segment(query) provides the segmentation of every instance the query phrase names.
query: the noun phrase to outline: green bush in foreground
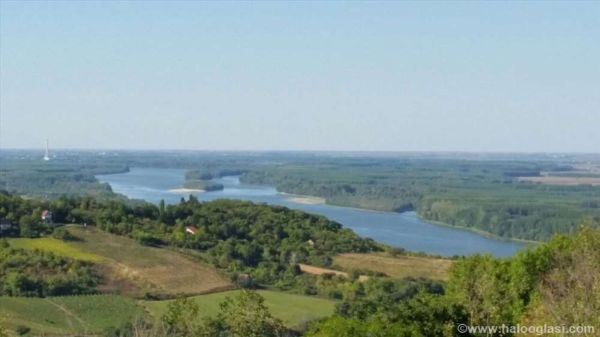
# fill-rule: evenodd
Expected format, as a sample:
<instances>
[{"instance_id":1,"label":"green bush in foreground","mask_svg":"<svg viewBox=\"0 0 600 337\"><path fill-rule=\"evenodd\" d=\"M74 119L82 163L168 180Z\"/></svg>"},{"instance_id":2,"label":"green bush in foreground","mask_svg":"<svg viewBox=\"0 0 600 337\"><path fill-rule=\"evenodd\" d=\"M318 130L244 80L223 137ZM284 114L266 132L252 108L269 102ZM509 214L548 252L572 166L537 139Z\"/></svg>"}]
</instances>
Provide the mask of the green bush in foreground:
<instances>
[{"instance_id":1,"label":"green bush in foreground","mask_svg":"<svg viewBox=\"0 0 600 337\"><path fill-rule=\"evenodd\" d=\"M361 298L343 302L336 315L313 325L306 336L313 337L336 337L391 336L430 337L471 336L457 331L458 323L473 326L514 326L518 325L537 326L591 326L600 328L600 230L585 227L572 237L557 236L548 243L531 250L525 251L510 259L497 259L490 256L474 256L458 260L451 270L451 275L444 294L429 294L424 291L413 297L390 304L384 301L366 302ZM597 336L593 331L586 334L557 334L548 336ZM474 334L478 337L503 336L499 330L497 334Z\"/></svg>"},{"instance_id":2,"label":"green bush in foreground","mask_svg":"<svg viewBox=\"0 0 600 337\"><path fill-rule=\"evenodd\" d=\"M131 335L149 337L212 337L216 336L239 337L280 337L287 336L288 332L281 321L273 317L269 311L262 296L254 291L243 290L235 297L227 297L219 306L219 310L216 317L202 318L199 314L199 307L194 301L188 298L181 298L169 303L167 311L158 323L152 326L142 322L137 322L130 327L130 331L123 331L122 335L127 336Z\"/></svg>"}]
</instances>

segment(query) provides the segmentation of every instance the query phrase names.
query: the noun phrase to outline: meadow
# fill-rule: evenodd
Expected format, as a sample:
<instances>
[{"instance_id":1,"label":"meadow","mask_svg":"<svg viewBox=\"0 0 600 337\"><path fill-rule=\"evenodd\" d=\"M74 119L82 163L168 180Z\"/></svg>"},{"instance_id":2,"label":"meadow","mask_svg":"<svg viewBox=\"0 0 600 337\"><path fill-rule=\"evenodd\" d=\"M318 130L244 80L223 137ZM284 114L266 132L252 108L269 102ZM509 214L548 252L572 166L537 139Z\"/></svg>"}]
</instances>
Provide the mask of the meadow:
<instances>
[{"instance_id":1,"label":"meadow","mask_svg":"<svg viewBox=\"0 0 600 337\"><path fill-rule=\"evenodd\" d=\"M316 297L312 297L266 290L259 290L259 294L265 298L265 302L271 313L277 318L281 319L287 327L298 327L308 321L332 315L334 311L335 301ZM236 296L239 290L224 292L191 297L198 305L200 309L200 315L203 317L211 317L214 313L218 312L219 307L219 303L229 296ZM167 311L167 306L172 300L165 301L140 301L141 305L155 318L161 317Z\"/></svg>"},{"instance_id":2,"label":"meadow","mask_svg":"<svg viewBox=\"0 0 600 337\"><path fill-rule=\"evenodd\" d=\"M451 260L445 259L414 256L392 256L385 253L376 253L364 254L349 253L337 255L334 259L333 262L334 267L350 272L354 270L364 271L365 270L382 273L392 278L400 279L409 277L416 278L425 278L444 281L448 279L449 275L449 270L452 264Z\"/></svg>"},{"instance_id":3,"label":"meadow","mask_svg":"<svg viewBox=\"0 0 600 337\"><path fill-rule=\"evenodd\" d=\"M124 296L112 295L91 295L87 296L74 296L39 298L11 297L0 297L0 325L12 332L19 327L26 327L30 329L29 335L33 336L43 334L47 336L82 335L97 335L107 331L112 328L118 328L138 318L144 318L154 320L160 319L167 310L167 306L173 300L153 301L138 301ZM259 292L265 299L266 304L274 316L282 320L287 327L300 327L304 322L328 316L333 315L335 302L331 300L264 290ZM219 310L219 303L229 296L236 296L239 290L196 296L191 298L199 305L201 317L211 317Z\"/></svg>"},{"instance_id":4,"label":"meadow","mask_svg":"<svg viewBox=\"0 0 600 337\"><path fill-rule=\"evenodd\" d=\"M121 296L111 295L91 295L87 296L74 296L39 298L13 297L0 297L0 323L9 330L15 330L19 327L31 328L30 335L36 335L42 333L46 336L80 334L96 334L102 332L111 327L118 327L132 320L136 317L144 315L143 310L137 305L135 300Z\"/></svg>"}]
</instances>

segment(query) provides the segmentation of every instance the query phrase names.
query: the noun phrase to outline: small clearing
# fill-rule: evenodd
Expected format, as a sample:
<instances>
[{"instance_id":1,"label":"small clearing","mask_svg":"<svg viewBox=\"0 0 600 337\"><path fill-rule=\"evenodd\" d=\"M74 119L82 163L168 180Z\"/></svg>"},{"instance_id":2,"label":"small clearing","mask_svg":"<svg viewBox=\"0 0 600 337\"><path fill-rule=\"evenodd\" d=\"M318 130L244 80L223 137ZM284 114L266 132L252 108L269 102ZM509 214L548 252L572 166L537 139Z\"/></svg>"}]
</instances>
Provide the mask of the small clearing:
<instances>
[{"instance_id":1,"label":"small clearing","mask_svg":"<svg viewBox=\"0 0 600 337\"><path fill-rule=\"evenodd\" d=\"M369 270L375 272L379 272L393 278L398 278L413 277L417 278L421 277L436 280L448 280L448 271L452 264L452 260L438 258L407 256L393 256L383 253L373 253L367 254L349 253L347 254L341 254L335 257L333 263L335 266L339 266L342 270L350 271L355 270Z\"/></svg>"}]
</instances>

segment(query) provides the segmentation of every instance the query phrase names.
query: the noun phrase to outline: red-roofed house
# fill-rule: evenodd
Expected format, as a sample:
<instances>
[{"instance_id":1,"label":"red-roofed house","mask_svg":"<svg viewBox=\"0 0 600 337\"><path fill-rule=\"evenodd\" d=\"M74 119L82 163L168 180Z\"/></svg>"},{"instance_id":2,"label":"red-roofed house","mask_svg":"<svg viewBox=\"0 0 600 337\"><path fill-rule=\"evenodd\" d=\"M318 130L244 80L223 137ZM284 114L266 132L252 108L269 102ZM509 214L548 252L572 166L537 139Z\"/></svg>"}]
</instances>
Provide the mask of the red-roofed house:
<instances>
[{"instance_id":1,"label":"red-roofed house","mask_svg":"<svg viewBox=\"0 0 600 337\"><path fill-rule=\"evenodd\" d=\"M53 219L52 220L53 215L51 211L47 210L43 210L41 214L41 219L47 223L52 223Z\"/></svg>"},{"instance_id":2,"label":"red-roofed house","mask_svg":"<svg viewBox=\"0 0 600 337\"><path fill-rule=\"evenodd\" d=\"M199 231L198 230L195 226L189 225L185 227L185 232L188 234L194 235L195 234Z\"/></svg>"}]
</instances>

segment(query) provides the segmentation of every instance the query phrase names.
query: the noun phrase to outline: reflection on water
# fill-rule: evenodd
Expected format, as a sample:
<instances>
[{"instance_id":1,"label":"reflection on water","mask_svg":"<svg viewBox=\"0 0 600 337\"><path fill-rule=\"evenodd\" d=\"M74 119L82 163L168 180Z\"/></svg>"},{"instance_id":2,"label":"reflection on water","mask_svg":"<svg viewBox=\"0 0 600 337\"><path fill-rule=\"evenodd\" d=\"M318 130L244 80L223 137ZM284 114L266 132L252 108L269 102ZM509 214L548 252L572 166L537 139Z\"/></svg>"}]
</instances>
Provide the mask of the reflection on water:
<instances>
[{"instance_id":1,"label":"reflection on water","mask_svg":"<svg viewBox=\"0 0 600 337\"><path fill-rule=\"evenodd\" d=\"M238 177L225 177L217 180L224 185L224 190L205 193L193 193L199 200L208 201L218 199L240 199L279 205L325 216L344 225L364 237L369 237L380 242L414 251L419 251L447 256L458 255L469 255L477 253L490 253L496 256L510 256L525 246L521 243L491 239L469 231L436 225L420 220L414 212L397 213L379 212L326 205L312 205L295 203L287 200L289 196L278 193L274 187L240 184ZM123 194L130 198L139 199L157 203L162 199L167 203L176 203L188 194L177 194L169 192L170 189L181 187L184 182L185 170L176 169L133 168L129 173L96 176L99 180L110 184L114 192Z\"/></svg>"}]
</instances>

